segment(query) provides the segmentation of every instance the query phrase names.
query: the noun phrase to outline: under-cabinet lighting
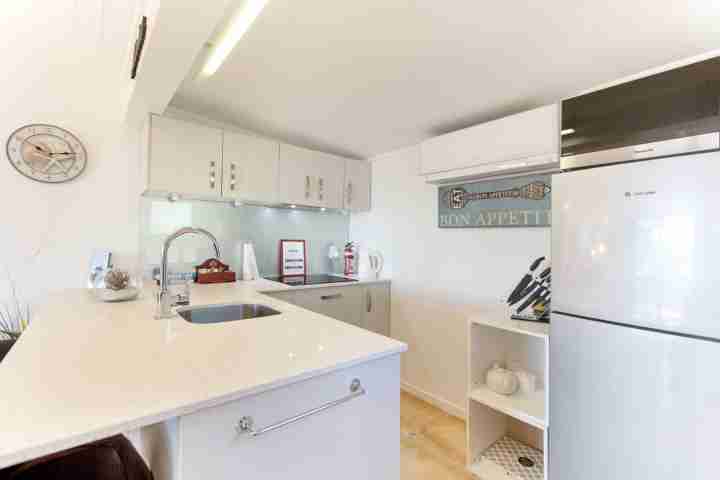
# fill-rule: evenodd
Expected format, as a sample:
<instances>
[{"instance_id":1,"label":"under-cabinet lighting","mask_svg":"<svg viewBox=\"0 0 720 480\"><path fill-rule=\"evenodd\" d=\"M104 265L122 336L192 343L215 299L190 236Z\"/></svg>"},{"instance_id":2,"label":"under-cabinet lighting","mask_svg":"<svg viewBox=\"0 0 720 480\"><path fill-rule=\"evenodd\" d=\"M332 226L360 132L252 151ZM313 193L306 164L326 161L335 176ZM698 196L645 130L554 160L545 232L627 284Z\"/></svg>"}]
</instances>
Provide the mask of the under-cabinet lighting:
<instances>
[{"instance_id":1,"label":"under-cabinet lighting","mask_svg":"<svg viewBox=\"0 0 720 480\"><path fill-rule=\"evenodd\" d=\"M323 206L320 210L323 212L327 211L326 210L325 206L324 208Z\"/></svg>"},{"instance_id":2,"label":"under-cabinet lighting","mask_svg":"<svg viewBox=\"0 0 720 480\"><path fill-rule=\"evenodd\" d=\"M297 206L293 204L291 205L290 206L291 209L295 209L296 207Z\"/></svg>"},{"instance_id":3,"label":"under-cabinet lighting","mask_svg":"<svg viewBox=\"0 0 720 480\"><path fill-rule=\"evenodd\" d=\"M210 76L214 74L221 66L233 49L260 14L269 0L246 0L243 5L235 14L225 30L218 37L211 48L210 53L202 70L203 75Z\"/></svg>"},{"instance_id":4,"label":"under-cabinet lighting","mask_svg":"<svg viewBox=\"0 0 720 480\"><path fill-rule=\"evenodd\" d=\"M569 128L561 130L561 135L563 136L570 135L575 133L575 129L571 128Z\"/></svg>"}]
</instances>

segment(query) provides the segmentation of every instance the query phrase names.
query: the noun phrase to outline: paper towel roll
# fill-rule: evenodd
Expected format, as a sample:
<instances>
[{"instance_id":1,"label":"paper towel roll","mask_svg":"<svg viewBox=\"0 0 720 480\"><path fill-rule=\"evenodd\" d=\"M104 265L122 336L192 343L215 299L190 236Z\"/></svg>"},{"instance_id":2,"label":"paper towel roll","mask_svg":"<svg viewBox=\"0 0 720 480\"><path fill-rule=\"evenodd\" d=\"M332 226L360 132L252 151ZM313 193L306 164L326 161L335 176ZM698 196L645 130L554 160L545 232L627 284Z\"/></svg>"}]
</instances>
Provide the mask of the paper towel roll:
<instances>
[{"instance_id":1,"label":"paper towel roll","mask_svg":"<svg viewBox=\"0 0 720 480\"><path fill-rule=\"evenodd\" d=\"M259 274L253 243L245 243L243 246L243 257L242 280L256 280L259 278Z\"/></svg>"}]
</instances>

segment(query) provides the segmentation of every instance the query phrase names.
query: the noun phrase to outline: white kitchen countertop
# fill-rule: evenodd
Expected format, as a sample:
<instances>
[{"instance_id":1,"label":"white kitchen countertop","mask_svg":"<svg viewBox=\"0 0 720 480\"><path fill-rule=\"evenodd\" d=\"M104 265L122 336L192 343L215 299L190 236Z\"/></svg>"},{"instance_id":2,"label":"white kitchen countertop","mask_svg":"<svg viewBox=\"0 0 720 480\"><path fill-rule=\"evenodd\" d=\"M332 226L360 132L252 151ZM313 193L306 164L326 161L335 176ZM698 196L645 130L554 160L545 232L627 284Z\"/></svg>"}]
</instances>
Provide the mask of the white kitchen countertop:
<instances>
[{"instance_id":1,"label":"white kitchen countertop","mask_svg":"<svg viewBox=\"0 0 720 480\"><path fill-rule=\"evenodd\" d=\"M214 285L192 285L192 305L241 302L264 304L281 311L281 315L216 324L191 324L178 317L155 320L154 286L146 286L139 300L123 303L103 303L95 300L86 289L68 290L51 297L36 315L31 325L0 365L0 468L102 438L332 371L406 351L406 344L263 295L259 292L298 288L263 280Z\"/></svg>"}]
</instances>

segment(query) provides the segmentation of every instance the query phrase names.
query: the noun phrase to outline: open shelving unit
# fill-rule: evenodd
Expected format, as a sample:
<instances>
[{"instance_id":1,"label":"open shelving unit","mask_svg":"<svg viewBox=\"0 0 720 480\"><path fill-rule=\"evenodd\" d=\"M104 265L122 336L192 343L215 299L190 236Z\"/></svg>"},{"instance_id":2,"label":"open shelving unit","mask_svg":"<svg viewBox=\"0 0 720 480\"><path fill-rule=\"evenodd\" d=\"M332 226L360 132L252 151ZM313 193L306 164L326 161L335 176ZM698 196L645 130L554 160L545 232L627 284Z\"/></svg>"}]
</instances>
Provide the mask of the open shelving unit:
<instances>
[{"instance_id":1,"label":"open shelving unit","mask_svg":"<svg viewBox=\"0 0 720 480\"><path fill-rule=\"evenodd\" d=\"M469 471L482 480L538 480L546 478L548 427L548 364L549 324L544 324L511 320L509 309L502 307L485 310L473 316L469 321L468 382L468 425L467 434ZM495 393L485 385L486 373L494 362L499 362L512 370L520 369L531 373L537 377L536 391L528 393L518 392L508 396Z\"/></svg>"}]
</instances>

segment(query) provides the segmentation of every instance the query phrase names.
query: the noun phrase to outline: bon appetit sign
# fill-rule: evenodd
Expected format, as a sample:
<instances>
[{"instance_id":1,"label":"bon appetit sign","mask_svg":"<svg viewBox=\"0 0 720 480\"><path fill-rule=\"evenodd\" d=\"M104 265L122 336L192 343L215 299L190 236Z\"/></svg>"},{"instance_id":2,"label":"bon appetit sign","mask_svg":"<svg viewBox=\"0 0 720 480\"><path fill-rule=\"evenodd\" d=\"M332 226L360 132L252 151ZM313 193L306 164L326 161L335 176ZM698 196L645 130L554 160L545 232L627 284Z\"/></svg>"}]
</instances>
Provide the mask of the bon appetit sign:
<instances>
[{"instance_id":1,"label":"bon appetit sign","mask_svg":"<svg viewBox=\"0 0 720 480\"><path fill-rule=\"evenodd\" d=\"M439 187L439 228L446 228L546 227L551 225L551 175L533 175L528 176L493 180L457 185Z\"/></svg>"}]
</instances>

